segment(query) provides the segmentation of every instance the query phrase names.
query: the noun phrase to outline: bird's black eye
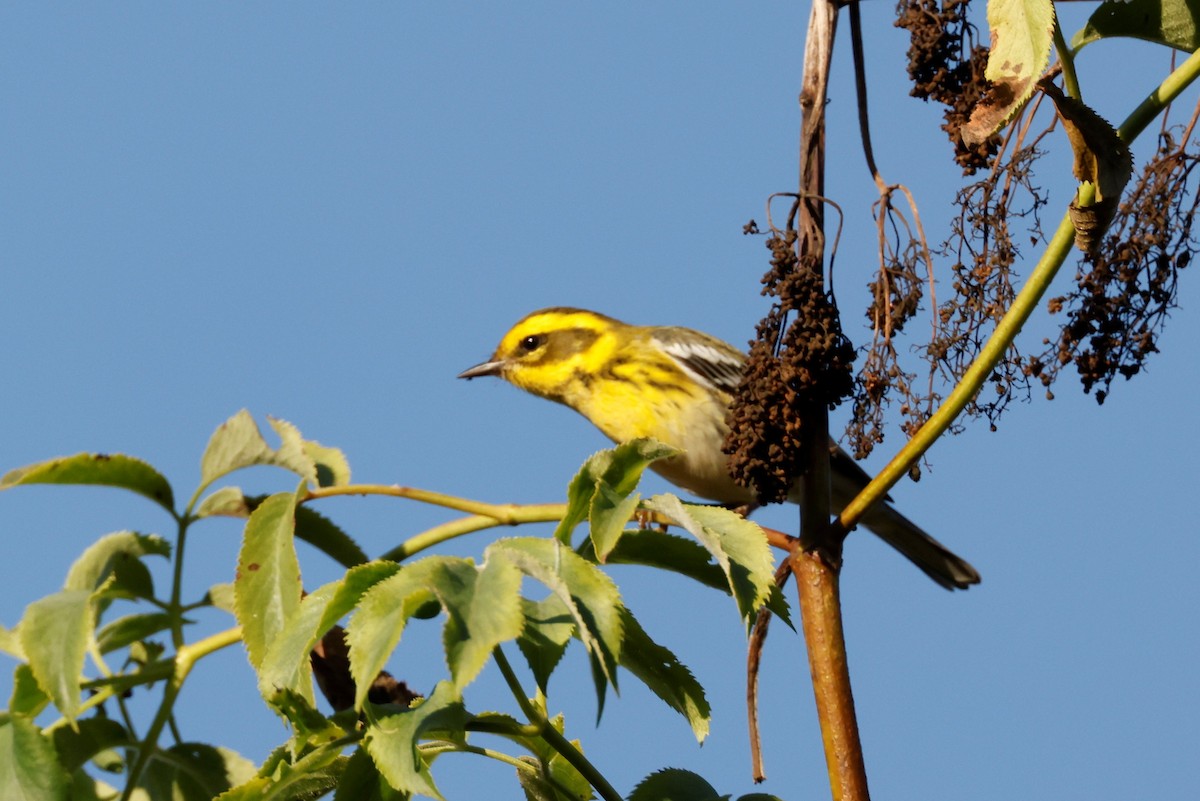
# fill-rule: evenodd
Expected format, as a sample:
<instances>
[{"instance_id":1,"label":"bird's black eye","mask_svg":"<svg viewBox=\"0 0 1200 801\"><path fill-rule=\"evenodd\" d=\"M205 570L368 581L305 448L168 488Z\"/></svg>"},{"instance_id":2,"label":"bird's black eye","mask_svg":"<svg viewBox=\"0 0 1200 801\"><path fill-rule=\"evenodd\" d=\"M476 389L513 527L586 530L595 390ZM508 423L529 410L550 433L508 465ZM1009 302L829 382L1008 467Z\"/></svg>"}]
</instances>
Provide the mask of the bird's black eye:
<instances>
[{"instance_id":1,"label":"bird's black eye","mask_svg":"<svg viewBox=\"0 0 1200 801\"><path fill-rule=\"evenodd\" d=\"M531 335L524 338L518 343L518 350L523 353L530 353L536 350L544 344L545 340L545 335Z\"/></svg>"}]
</instances>

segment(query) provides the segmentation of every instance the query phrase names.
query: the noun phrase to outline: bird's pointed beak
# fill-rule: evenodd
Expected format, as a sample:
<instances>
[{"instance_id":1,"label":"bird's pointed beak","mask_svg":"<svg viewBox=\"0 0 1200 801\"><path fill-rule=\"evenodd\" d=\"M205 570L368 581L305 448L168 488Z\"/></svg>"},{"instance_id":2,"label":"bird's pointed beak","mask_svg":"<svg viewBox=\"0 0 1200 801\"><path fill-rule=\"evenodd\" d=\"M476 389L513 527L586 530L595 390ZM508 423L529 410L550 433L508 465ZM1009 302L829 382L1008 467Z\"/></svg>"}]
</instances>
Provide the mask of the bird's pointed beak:
<instances>
[{"instance_id":1,"label":"bird's pointed beak","mask_svg":"<svg viewBox=\"0 0 1200 801\"><path fill-rule=\"evenodd\" d=\"M461 379L470 379L478 377L493 376L499 376L504 365L504 362L500 360L493 360L476 365L460 373L457 377Z\"/></svg>"}]
</instances>

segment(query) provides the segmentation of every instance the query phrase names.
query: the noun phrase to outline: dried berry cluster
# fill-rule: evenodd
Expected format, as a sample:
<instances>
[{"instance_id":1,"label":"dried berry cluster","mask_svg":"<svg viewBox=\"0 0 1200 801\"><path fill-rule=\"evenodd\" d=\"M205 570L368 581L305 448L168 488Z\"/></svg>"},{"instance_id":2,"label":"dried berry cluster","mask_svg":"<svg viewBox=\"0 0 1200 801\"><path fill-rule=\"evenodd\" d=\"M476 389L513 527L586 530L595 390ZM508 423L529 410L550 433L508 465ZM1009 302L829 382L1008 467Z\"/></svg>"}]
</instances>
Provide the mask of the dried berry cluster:
<instances>
[{"instance_id":1,"label":"dried berry cluster","mask_svg":"<svg viewBox=\"0 0 1200 801\"><path fill-rule=\"evenodd\" d=\"M989 165L999 146L999 139L995 136L971 147L963 143L960 132L978 102L987 91L989 83L984 76L989 48L973 44L975 30L966 20L970 0L944 0L940 5L932 0L900 0L896 26L908 30L910 37L908 72L915 86L910 94L921 99L933 100L946 106L943 127L955 149L955 160L968 175Z\"/></svg>"},{"instance_id":2,"label":"dried berry cluster","mask_svg":"<svg viewBox=\"0 0 1200 801\"><path fill-rule=\"evenodd\" d=\"M730 434L725 444L733 474L740 483L755 489L761 502L783 502L803 469L806 431L803 422L806 410L836 406L853 389L852 370L855 351L842 332L836 306L826 293L814 259L798 259L795 252L796 233L792 231L771 237L767 243L772 253L772 269L763 277L764 293L780 298L757 328L758 339L752 344L742 383L729 413ZM790 312L795 315L789 326L786 321Z\"/></svg>"},{"instance_id":3,"label":"dried berry cluster","mask_svg":"<svg viewBox=\"0 0 1200 801\"><path fill-rule=\"evenodd\" d=\"M917 402L912 384L916 376L903 370L893 339L917 313L924 295L924 283L917 270L923 266L924 248L923 241L915 237L907 224L887 202L883 211L886 216L881 230L891 230L894 236L886 241L881 234L880 250L881 268L868 286L872 296L866 314L875 335L856 378L853 414L846 431L847 443L853 448L856 458L863 459L884 439L884 413L894 395L904 399L900 412L905 418L904 429L911 434L925 421L929 404Z\"/></svg>"},{"instance_id":4,"label":"dried berry cluster","mask_svg":"<svg viewBox=\"0 0 1200 801\"><path fill-rule=\"evenodd\" d=\"M1141 372L1149 355L1157 351L1156 341L1172 308L1176 306L1178 273L1188 265L1198 249L1191 230L1200 200L1191 181L1200 156L1177 145L1170 134L1163 134L1156 157L1147 164L1140 178L1125 201L1101 247L1084 258L1076 275L1078 286L1070 294L1050 300L1051 312L1068 311L1057 342L1045 341L1049 347L1040 358L1030 360L1027 370L1048 388L1064 365L1074 363L1086 393L1096 388L1096 401L1103 403L1116 375L1128 379Z\"/></svg>"}]
</instances>

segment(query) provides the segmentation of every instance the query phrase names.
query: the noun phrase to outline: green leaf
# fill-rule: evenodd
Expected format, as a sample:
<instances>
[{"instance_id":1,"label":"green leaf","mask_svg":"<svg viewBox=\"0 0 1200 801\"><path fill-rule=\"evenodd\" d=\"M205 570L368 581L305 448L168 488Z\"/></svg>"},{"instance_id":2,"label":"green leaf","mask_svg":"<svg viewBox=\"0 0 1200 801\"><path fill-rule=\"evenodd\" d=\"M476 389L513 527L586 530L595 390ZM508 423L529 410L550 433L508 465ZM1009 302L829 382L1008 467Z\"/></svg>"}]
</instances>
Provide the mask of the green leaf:
<instances>
[{"instance_id":1,"label":"green leaf","mask_svg":"<svg viewBox=\"0 0 1200 801\"><path fill-rule=\"evenodd\" d=\"M390 562L371 562L350 570L344 578L323 586L302 599L298 611L284 625L270 643L263 661L259 668L259 686L264 698L270 699L277 689L287 689L298 693L311 704L313 700L309 654L323 636L346 614L355 606L362 595L373 585L397 572L400 566Z\"/></svg>"},{"instance_id":2,"label":"green leaf","mask_svg":"<svg viewBox=\"0 0 1200 801\"><path fill-rule=\"evenodd\" d=\"M1111 0L1099 5L1083 28L1072 37L1071 48L1077 52L1085 45L1103 38L1132 37L1171 47L1189 54L1200 48L1200 0L1133 0L1129 2L1115 2Z\"/></svg>"},{"instance_id":3,"label":"green leaf","mask_svg":"<svg viewBox=\"0 0 1200 801\"><path fill-rule=\"evenodd\" d=\"M651 774L641 781L628 797L626 801L718 801L721 797L707 781L697 774L683 769L667 768Z\"/></svg>"},{"instance_id":4,"label":"green leaf","mask_svg":"<svg viewBox=\"0 0 1200 801\"><path fill-rule=\"evenodd\" d=\"M575 767L557 751L543 737L529 737L522 743L535 755L540 774L539 780L528 785L522 780L522 787L528 791L531 787L551 791L554 801L571 801L594 798L591 785ZM560 734L565 735L565 718L560 714L548 720L549 724ZM579 741L575 739L569 741L583 754L583 748Z\"/></svg>"},{"instance_id":5,"label":"green leaf","mask_svg":"<svg viewBox=\"0 0 1200 801\"><path fill-rule=\"evenodd\" d=\"M307 753L300 764L293 765L290 749L281 747L274 750L265 760L256 777L218 796L218 801L299 801L307 801L321 797L336 787L348 761L333 747Z\"/></svg>"},{"instance_id":6,"label":"green leaf","mask_svg":"<svg viewBox=\"0 0 1200 801\"><path fill-rule=\"evenodd\" d=\"M774 569L772 556L765 536L759 526L734 512L720 507L685 504L673 495L657 495L644 503L645 507L665 515L691 533L713 555L725 574L741 615L748 623L771 595L774 584Z\"/></svg>"},{"instance_id":7,"label":"green leaf","mask_svg":"<svg viewBox=\"0 0 1200 801\"><path fill-rule=\"evenodd\" d=\"M310 700L289 689L281 689L267 699L270 705L280 713L292 726L294 733L289 747L293 754L309 753L313 748L325 746L346 736L347 732L315 708Z\"/></svg>"},{"instance_id":8,"label":"green leaf","mask_svg":"<svg viewBox=\"0 0 1200 801\"><path fill-rule=\"evenodd\" d=\"M138 787L145 791L150 799L171 799L175 801L211 801L220 794L255 777L255 769L253 764L231 750L197 743L181 743L166 749L165 756L150 761Z\"/></svg>"},{"instance_id":9,"label":"green leaf","mask_svg":"<svg viewBox=\"0 0 1200 801\"><path fill-rule=\"evenodd\" d=\"M313 440L305 440L303 446L306 454L315 466L318 486L324 487L349 485L351 479L351 471L347 460L344 454L340 449L323 445Z\"/></svg>"},{"instance_id":10,"label":"green leaf","mask_svg":"<svg viewBox=\"0 0 1200 801\"><path fill-rule=\"evenodd\" d=\"M50 701L49 697L38 684L32 670L28 664L19 664L14 671L12 692L7 710L13 714L32 719L41 713Z\"/></svg>"},{"instance_id":11,"label":"green leaf","mask_svg":"<svg viewBox=\"0 0 1200 801\"><path fill-rule=\"evenodd\" d=\"M603 563L620 539L625 527L636 511L640 498L637 493L623 496L606 484L598 482L589 511L590 537L599 561Z\"/></svg>"},{"instance_id":12,"label":"green leaf","mask_svg":"<svg viewBox=\"0 0 1200 801\"><path fill-rule=\"evenodd\" d=\"M364 748L359 748L350 757L334 795L334 801L408 801L409 795L393 788L386 782Z\"/></svg>"},{"instance_id":13,"label":"green leaf","mask_svg":"<svg viewBox=\"0 0 1200 801\"><path fill-rule=\"evenodd\" d=\"M296 537L314 547L345 567L350 568L368 561L368 556L356 542L339 527L326 517L307 506L298 506L296 517Z\"/></svg>"},{"instance_id":14,"label":"green leaf","mask_svg":"<svg viewBox=\"0 0 1200 801\"><path fill-rule=\"evenodd\" d=\"M987 95L979 102L961 131L962 140L969 145L980 143L998 131L1018 113L1032 94L1035 84L1046 70L1053 38L1054 10L1051 0L989 0L987 8L988 23L991 29L991 46L985 77L994 84Z\"/></svg>"},{"instance_id":15,"label":"green leaf","mask_svg":"<svg viewBox=\"0 0 1200 801\"><path fill-rule=\"evenodd\" d=\"M252 511L241 489L233 486L226 486L218 489L202 500L194 513L197 518L202 518L214 516L223 516L241 518L247 518Z\"/></svg>"},{"instance_id":16,"label":"green leaf","mask_svg":"<svg viewBox=\"0 0 1200 801\"><path fill-rule=\"evenodd\" d=\"M462 732L468 717L452 684L440 681L428 698L413 708L375 721L368 727L364 741L366 748L375 764L390 786L399 791L442 799L434 783L428 768L417 747L423 733L435 730Z\"/></svg>"},{"instance_id":17,"label":"green leaf","mask_svg":"<svg viewBox=\"0 0 1200 801\"><path fill-rule=\"evenodd\" d=\"M154 468L140 459L120 454L101 454L82 453L71 456L53 459L15 469L0 477L0 491L17 485L36 484L101 485L126 489L153 500L169 512L173 512L173 494L169 482Z\"/></svg>"},{"instance_id":18,"label":"green leaf","mask_svg":"<svg viewBox=\"0 0 1200 801\"><path fill-rule=\"evenodd\" d=\"M462 566L448 562L447 567L455 565L455 569L443 575L436 591L448 613L448 619L443 630L443 640L447 659L456 692L460 693L464 687L476 678L498 644L520 636L524 622L520 594L522 575L514 564L499 554L489 554L485 563L479 568L469 562Z\"/></svg>"},{"instance_id":19,"label":"green leaf","mask_svg":"<svg viewBox=\"0 0 1200 801\"><path fill-rule=\"evenodd\" d=\"M108 653L169 629L172 624L172 618L168 613L145 613L129 615L118 619L104 626L97 634L97 644L101 653Z\"/></svg>"},{"instance_id":20,"label":"green leaf","mask_svg":"<svg viewBox=\"0 0 1200 801\"><path fill-rule=\"evenodd\" d=\"M106 535L86 549L70 568L64 586L65 590L86 590L90 592L98 588L115 572L122 561L128 559L136 560L148 555L168 557L170 553L170 545L160 537L125 531ZM144 579L134 578L127 582L135 595L146 590L145 581L149 580L148 571Z\"/></svg>"},{"instance_id":21,"label":"green leaf","mask_svg":"<svg viewBox=\"0 0 1200 801\"><path fill-rule=\"evenodd\" d=\"M64 801L68 798L69 776L58 762L52 744L32 722L22 718L0 713L0 797L8 801Z\"/></svg>"},{"instance_id":22,"label":"green leaf","mask_svg":"<svg viewBox=\"0 0 1200 801\"><path fill-rule=\"evenodd\" d=\"M524 573L547 586L563 602L579 629L578 636L586 648L591 661L599 706L602 711L606 683L617 687L615 668L620 654L622 630L621 602L618 590L612 580L595 566L570 550L556 539L526 538L508 538L493 542L485 552L490 560L492 554L502 553Z\"/></svg>"},{"instance_id":23,"label":"green leaf","mask_svg":"<svg viewBox=\"0 0 1200 801\"><path fill-rule=\"evenodd\" d=\"M236 616L235 605L236 607L234 584L231 582L212 585L206 594L205 600L210 603L216 608Z\"/></svg>"},{"instance_id":24,"label":"green leaf","mask_svg":"<svg viewBox=\"0 0 1200 801\"><path fill-rule=\"evenodd\" d=\"M667 705L681 714L687 719L698 742L702 743L710 731L711 709L702 687L687 667L683 665L671 651L653 641L627 609L624 612L624 639L621 652L621 664L638 678Z\"/></svg>"},{"instance_id":25,"label":"green leaf","mask_svg":"<svg viewBox=\"0 0 1200 801\"><path fill-rule=\"evenodd\" d=\"M0 625L0 651L20 661L25 661L25 657L22 649L20 643L19 631L17 627L9 628Z\"/></svg>"},{"instance_id":26,"label":"green leaf","mask_svg":"<svg viewBox=\"0 0 1200 801\"><path fill-rule=\"evenodd\" d=\"M84 590L64 590L33 602L26 609L20 625L21 642L31 668L40 686L68 720L73 720L81 701L79 682L83 668L87 646L94 626L95 610L92 592Z\"/></svg>"},{"instance_id":27,"label":"green leaf","mask_svg":"<svg viewBox=\"0 0 1200 801\"><path fill-rule=\"evenodd\" d=\"M729 593L729 583L725 573L719 565L715 563L709 551L693 539L689 539L656 529L627 530L607 559L608 564L642 565L675 572L692 579L705 586ZM583 555L586 559L589 555L585 550Z\"/></svg>"},{"instance_id":28,"label":"green leaf","mask_svg":"<svg viewBox=\"0 0 1200 801\"><path fill-rule=\"evenodd\" d=\"M402 567L396 574L374 586L366 595L348 629L352 667L360 708L370 684L398 643L407 621L432 597L437 599L449 615L442 632L447 661L457 692L474 680L498 643L518 637L523 623L520 604L521 573L501 554L488 558L481 568L466 558L432 557Z\"/></svg>"},{"instance_id":29,"label":"green leaf","mask_svg":"<svg viewBox=\"0 0 1200 801\"><path fill-rule=\"evenodd\" d=\"M399 642L408 621L427 601L438 598L431 587L442 563L453 560L452 556L433 556L400 566L398 572L373 586L363 595L356 612L346 627L346 636L350 649L351 672L356 688L355 709L362 708L373 680L384 667Z\"/></svg>"},{"instance_id":30,"label":"green leaf","mask_svg":"<svg viewBox=\"0 0 1200 801\"><path fill-rule=\"evenodd\" d=\"M122 725L114 720L102 717L92 717L77 721L75 727L59 726L52 732L53 743L61 765L69 772L75 772L100 753L112 749L134 745L136 741Z\"/></svg>"},{"instance_id":31,"label":"green leaf","mask_svg":"<svg viewBox=\"0 0 1200 801\"><path fill-rule=\"evenodd\" d=\"M298 609L301 597L300 570L293 543L294 511L303 490L302 486L297 493L281 493L271 496L254 511L246 525L234 584L236 618L243 628L243 637L251 664L257 669L261 666L270 645Z\"/></svg>"},{"instance_id":32,"label":"green leaf","mask_svg":"<svg viewBox=\"0 0 1200 801\"><path fill-rule=\"evenodd\" d=\"M318 466L309 450L327 461L335 461L327 453L335 449L324 448L316 443L305 443L296 427L285 421L273 418L267 420L281 439L280 448L271 448L265 440L249 412L241 410L218 428L211 437L201 461L202 486L207 487L214 481L238 469L256 465L276 466L296 473L308 484L315 485L319 483ZM343 456L340 464L326 465L327 473L335 477L349 477Z\"/></svg>"},{"instance_id":33,"label":"green leaf","mask_svg":"<svg viewBox=\"0 0 1200 801\"><path fill-rule=\"evenodd\" d=\"M736 801L781 801L783 800L773 794L761 793L751 793L739 797Z\"/></svg>"},{"instance_id":34,"label":"green leaf","mask_svg":"<svg viewBox=\"0 0 1200 801\"><path fill-rule=\"evenodd\" d=\"M569 609L557 595L551 595L537 603L522 598L522 607L525 620L523 630L517 641L518 646L525 658L540 690L546 694L550 676L559 662L576 630L576 625Z\"/></svg>"},{"instance_id":35,"label":"green leaf","mask_svg":"<svg viewBox=\"0 0 1200 801\"><path fill-rule=\"evenodd\" d=\"M587 518L592 509L593 499L600 486L607 486L618 499L630 495L636 487L646 466L659 459L666 458L678 454L677 450L651 439L636 439L621 444L612 449L601 451L589 457L568 487L568 507L555 532L555 537L566 544L570 543L571 533L578 524Z\"/></svg>"}]
</instances>

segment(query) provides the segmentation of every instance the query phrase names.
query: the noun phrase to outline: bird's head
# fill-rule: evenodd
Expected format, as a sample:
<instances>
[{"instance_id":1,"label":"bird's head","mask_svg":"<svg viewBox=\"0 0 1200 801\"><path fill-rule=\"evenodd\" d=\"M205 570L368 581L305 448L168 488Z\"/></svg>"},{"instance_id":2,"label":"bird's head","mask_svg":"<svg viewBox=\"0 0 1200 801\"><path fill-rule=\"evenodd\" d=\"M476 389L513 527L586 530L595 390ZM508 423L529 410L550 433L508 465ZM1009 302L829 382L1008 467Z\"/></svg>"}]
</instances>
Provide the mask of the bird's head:
<instances>
[{"instance_id":1,"label":"bird's head","mask_svg":"<svg viewBox=\"0 0 1200 801\"><path fill-rule=\"evenodd\" d=\"M625 324L598 313L575 308L553 307L534 312L521 319L504 335L491 358L460 373L458 377L467 379L486 376L497 376L524 390L540 396L567 402L574 387L587 382L610 356L617 343L614 332Z\"/></svg>"}]
</instances>

